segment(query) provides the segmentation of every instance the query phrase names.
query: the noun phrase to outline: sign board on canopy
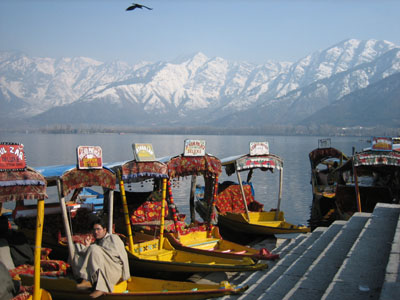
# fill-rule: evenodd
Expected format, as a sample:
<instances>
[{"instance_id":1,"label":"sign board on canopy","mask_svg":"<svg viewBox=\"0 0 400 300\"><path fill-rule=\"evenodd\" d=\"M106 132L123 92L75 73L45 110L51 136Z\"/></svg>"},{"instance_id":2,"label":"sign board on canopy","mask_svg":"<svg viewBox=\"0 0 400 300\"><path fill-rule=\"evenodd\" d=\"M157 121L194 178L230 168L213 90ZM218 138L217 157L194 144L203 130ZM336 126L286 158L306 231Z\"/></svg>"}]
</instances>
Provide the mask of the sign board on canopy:
<instances>
[{"instance_id":1,"label":"sign board on canopy","mask_svg":"<svg viewBox=\"0 0 400 300\"><path fill-rule=\"evenodd\" d=\"M250 156L264 155L268 155L269 153L269 146L268 142L250 142Z\"/></svg>"},{"instance_id":2,"label":"sign board on canopy","mask_svg":"<svg viewBox=\"0 0 400 300\"><path fill-rule=\"evenodd\" d=\"M23 144L17 143L0 143L0 171L22 171L26 169L26 162L25 157L24 148Z\"/></svg>"},{"instance_id":3,"label":"sign board on canopy","mask_svg":"<svg viewBox=\"0 0 400 300\"><path fill-rule=\"evenodd\" d=\"M78 169L100 169L103 167L102 156L102 150L100 146L78 146L77 149L77 153Z\"/></svg>"},{"instance_id":4,"label":"sign board on canopy","mask_svg":"<svg viewBox=\"0 0 400 300\"><path fill-rule=\"evenodd\" d=\"M392 149L395 151L400 151L400 137L393 137L392 140Z\"/></svg>"},{"instance_id":5,"label":"sign board on canopy","mask_svg":"<svg viewBox=\"0 0 400 300\"><path fill-rule=\"evenodd\" d=\"M392 138L388 137L373 137L372 140L372 150L383 151L392 151Z\"/></svg>"},{"instance_id":6,"label":"sign board on canopy","mask_svg":"<svg viewBox=\"0 0 400 300\"><path fill-rule=\"evenodd\" d=\"M205 156L205 152L206 144L204 140L190 140L188 139L184 141L184 156Z\"/></svg>"},{"instance_id":7,"label":"sign board on canopy","mask_svg":"<svg viewBox=\"0 0 400 300\"><path fill-rule=\"evenodd\" d=\"M318 148L322 149L325 148L330 148L331 146L331 139L329 138L325 138L327 139L319 139L318 142Z\"/></svg>"},{"instance_id":8,"label":"sign board on canopy","mask_svg":"<svg viewBox=\"0 0 400 300\"><path fill-rule=\"evenodd\" d=\"M155 156L152 144L146 143L134 143L132 146L135 160L139 162L150 161L155 161Z\"/></svg>"}]
</instances>

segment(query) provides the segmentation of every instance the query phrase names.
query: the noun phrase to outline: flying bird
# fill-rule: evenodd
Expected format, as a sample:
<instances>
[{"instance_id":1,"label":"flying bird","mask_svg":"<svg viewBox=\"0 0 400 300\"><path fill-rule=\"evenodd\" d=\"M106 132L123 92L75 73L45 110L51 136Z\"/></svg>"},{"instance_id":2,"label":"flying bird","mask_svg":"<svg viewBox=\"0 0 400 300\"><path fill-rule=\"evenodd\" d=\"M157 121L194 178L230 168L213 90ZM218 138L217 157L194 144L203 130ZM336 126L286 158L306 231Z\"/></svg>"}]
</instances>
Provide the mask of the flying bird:
<instances>
[{"instance_id":1,"label":"flying bird","mask_svg":"<svg viewBox=\"0 0 400 300\"><path fill-rule=\"evenodd\" d=\"M135 3L131 3L133 4L127 8L126 7L126 11L130 11L135 9L138 8L142 9L145 8L149 10L152 10L152 8L139 4Z\"/></svg>"}]
</instances>

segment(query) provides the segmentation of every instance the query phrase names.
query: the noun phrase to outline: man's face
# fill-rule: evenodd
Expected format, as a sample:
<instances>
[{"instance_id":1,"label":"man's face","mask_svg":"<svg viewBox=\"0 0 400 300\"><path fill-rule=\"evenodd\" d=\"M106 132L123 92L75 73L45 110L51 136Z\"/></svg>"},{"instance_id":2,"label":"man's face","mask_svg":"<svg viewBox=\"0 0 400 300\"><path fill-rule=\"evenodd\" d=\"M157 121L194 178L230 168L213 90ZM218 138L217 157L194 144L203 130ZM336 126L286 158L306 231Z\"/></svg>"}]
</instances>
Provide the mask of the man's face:
<instances>
[{"instance_id":1,"label":"man's face","mask_svg":"<svg viewBox=\"0 0 400 300\"><path fill-rule=\"evenodd\" d=\"M98 241L98 239L102 239L106 234L107 232L106 228L103 228L100 224L96 224L93 226L93 230L94 236Z\"/></svg>"}]
</instances>

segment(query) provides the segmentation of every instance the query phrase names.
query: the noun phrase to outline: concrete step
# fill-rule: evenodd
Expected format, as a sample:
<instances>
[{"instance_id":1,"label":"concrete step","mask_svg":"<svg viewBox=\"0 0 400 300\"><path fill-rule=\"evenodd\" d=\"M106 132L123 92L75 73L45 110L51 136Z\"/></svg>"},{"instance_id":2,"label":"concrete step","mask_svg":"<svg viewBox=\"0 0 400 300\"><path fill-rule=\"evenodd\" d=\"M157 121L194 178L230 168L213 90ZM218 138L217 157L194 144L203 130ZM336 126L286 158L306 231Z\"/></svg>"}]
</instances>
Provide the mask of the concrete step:
<instances>
[{"instance_id":1,"label":"concrete step","mask_svg":"<svg viewBox=\"0 0 400 300\"><path fill-rule=\"evenodd\" d=\"M339 270L334 277L321 299L331 300L341 299L362 300L367 299L371 300L375 299L379 299L385 276L392 244L400 212L400 205L395 205L378 203L374 210L370 219L351 249Z\"/></svg>"},{"instance_id":2,"label":"concrete step","mask_svg":"<svg viewBox=\"0 0 400 300\"><path fill-rule=\"evenodd\" d=\"M318 257L323 250L331 243L341 230L346 223L345 221L336 221L309 247L289 266L282 275L269 286L264 285L264 281L261 285L264 286L265 292L259 295L259 299L282 299L304 275L310 266Z\"/></svg>"},{"instance_id":3,"label":"concrete step","mask_svg":"<svg viewBox=\"0 0 400 300\"><path fill-rule=\"evenodd\" d=\"M392 243L391 250L385 276L383 288L379 300L389 300L396 299L400 298L400 216L397 223L397 225L394 239Z\"/></svg>"},{"instance_id":4,"label":"concrete step","mask_svg":"<svg viewBox=\"0 0 400 300\"><path fill-rule=\"evenodd\" d=\"M248 300L252 299L256 299L286 271L293 263L295 261L328 229L320 227L311 233L299 235L295 240L295 245L288 244L280 253L281 257L275 264L274 266L267 270L267 272L258 271L253 273L243 282L238 282L234 281L235 284L250 285L250 288L237 299L244 299Z\"/></svg>"},{"instance_id":5,"label":"concrete step","mask_svg":"<svg viewBox=\"0 0 400 300\"><path fill-rule=\"evenodd\" d=\"M366 213L355 213L352 217L343 227L341 231L335 236L327 247L321 251L318 257L295 285L282 299L301 300L307 299L310 300L319 300L322 296L334 277L360 233L372 214Z\"/></svg>"}]
</instances>

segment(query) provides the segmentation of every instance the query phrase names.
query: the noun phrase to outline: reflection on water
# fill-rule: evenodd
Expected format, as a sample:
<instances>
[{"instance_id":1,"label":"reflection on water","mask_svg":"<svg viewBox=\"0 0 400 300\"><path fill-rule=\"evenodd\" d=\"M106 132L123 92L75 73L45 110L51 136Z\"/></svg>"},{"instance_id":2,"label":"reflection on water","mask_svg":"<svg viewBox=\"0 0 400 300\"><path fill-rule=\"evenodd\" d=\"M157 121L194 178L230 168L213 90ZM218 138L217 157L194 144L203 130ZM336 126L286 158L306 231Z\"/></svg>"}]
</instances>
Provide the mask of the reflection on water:
<instances>
[{"instance_id":1,"label":"reflection on water","mask_svg":"<svg viewBox=\"0 0 400 300\"><path fill-rule=\"evenodd\" d=\"M307 224L312 197L310 179L310 166L308 156L309 152L318 147L318 139L325 137L273 136L220 136L182 135L102 134L2 134L1 140L5 142L18 142L24 144L28 165L34 167L64 164L74 164L76 160L76 147L80 145L92 145L101 146L103 150L103 162L111 162L129 160L133 159L132 143L152 143L157 157L172 156L182 153L185 139L202 139L206 141L207 152L221 158L239 154L248 153L249 141L268 141L270 146L270 152L281 157L284 161L283 182L283 190L281 208L285 213L286 219L290 222L296 224ZM259 171L254 174L252 179L255 190L255 199L264 204L265 209L275 208L278 200L279 182L279 172L272 173ZM189 215L190 179L181 179L173 189L174 200L180 212ZM333 137L332 146L342 151L347 155L351 155L353 146L358 151L369 146L358 137ZM227 177L224 172L219 181L229 180L236 181L236 176ZM246 178L245 173L242 178Z\"/></svg>"}]
</instances>

